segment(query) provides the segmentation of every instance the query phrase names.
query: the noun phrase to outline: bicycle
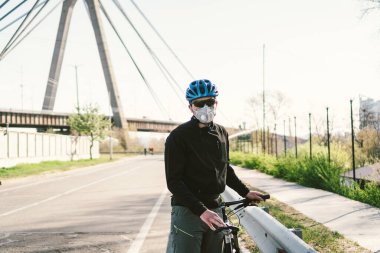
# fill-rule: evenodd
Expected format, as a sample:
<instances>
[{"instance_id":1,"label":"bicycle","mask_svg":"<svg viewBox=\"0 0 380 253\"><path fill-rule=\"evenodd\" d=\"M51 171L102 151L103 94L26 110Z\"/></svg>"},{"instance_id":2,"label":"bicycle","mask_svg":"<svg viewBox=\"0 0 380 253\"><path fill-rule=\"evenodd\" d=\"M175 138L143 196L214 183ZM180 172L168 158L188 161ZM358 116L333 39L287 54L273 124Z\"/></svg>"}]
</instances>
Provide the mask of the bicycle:
<instances>
[{"instance_id":1,"label":"bicycle","mask_svg":"<svg viewBox=\"0 0 380 253\"><path fill-rule=\"evenodd\" d=\"M240 200L228 202L222 202L221 206L222 210L223 220L227 227L220 227L215 230L216 233L222 232L224 235L223 244L223 248L222 253L240 253L240 250L238 241L238 237L237 235L240 230L238 226L235 226L229 222L228 218L230 213L234 214L244 208L248 206L258 206L250 200L245 198ZM238 205L233 209L226 213L226 208L234 205ZM270 198L270 194L262 195L262 199L265 200Z\"/></svg>"}]
</instances>

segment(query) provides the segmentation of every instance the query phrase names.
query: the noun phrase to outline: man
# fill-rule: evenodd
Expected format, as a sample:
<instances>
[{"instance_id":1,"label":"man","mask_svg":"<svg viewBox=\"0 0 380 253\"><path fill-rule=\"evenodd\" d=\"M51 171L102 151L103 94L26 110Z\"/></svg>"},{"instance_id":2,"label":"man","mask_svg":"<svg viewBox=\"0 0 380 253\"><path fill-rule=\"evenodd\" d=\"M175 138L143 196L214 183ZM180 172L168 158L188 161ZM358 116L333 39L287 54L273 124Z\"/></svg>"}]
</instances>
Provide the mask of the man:
<instances>
[{"instance_id":1,"label":"man","mask_svg":"<svg viewBox=\"0 0 380 253\"><path fill-rule=\"evenodd\" d=\"M171 228L167 250L167 253L220 253L222 249L223 234L212 232L218 227L225 226L219 206L221 200L220 195L225 189L226 184L243 196L257 202L262 201L261 193L249 190L236 176L233 169L229 164L229 153L228 134L223 126L213 123L213 119L216 114L218 90L216 86L207 79L192 81L186 91L186 98L189 103L189 108L193 115L192 119L174 129L168 137L165 144L165 166L167 185L172 194L172 201Z\"/></svg>"}]
</instances>

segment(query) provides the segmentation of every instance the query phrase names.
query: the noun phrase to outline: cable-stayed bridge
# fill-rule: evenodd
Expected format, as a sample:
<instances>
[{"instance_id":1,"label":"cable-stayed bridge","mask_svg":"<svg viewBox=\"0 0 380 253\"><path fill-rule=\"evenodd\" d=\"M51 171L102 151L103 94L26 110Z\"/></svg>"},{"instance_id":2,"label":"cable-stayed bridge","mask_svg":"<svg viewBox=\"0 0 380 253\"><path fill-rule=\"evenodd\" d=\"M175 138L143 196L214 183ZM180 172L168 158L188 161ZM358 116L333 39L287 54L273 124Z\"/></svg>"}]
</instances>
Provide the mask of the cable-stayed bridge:
<instances>
[{"instance_id":1,"label":"cable-stayed bridge","mask_svg":"<svg viewBox=\"0 0 380 253\"><path fill-rule=\"evenodd\" d=\"M127 129L134 129L148 131L170 131L177 123L172 121L167 109L163 104L145 73L148 73L137 62L126 42L119 33L118 27L113 20L114 14L108 12L106 7L101 0L82 0L85 4L92 26L96 41L99 57L101 63L111 108L113 122L116 127ZM28 120L38 122L37 118L41 118L47 121L58 122L68 115L54 113L54 109L59 83L62 66L68 39L73 10L78 0L22 0L18 1L0 0L0 33L14 27L14 32L0 52L0 63L15 49L22 43L27 43L25 40L56 9L61 7L60 16L46 87L41 110L39 113L35 111L28 113L24 111L2 111L3 119L8 121L1 124L7 123L11 126L15 125L27 127L38 124L24 123ZM145 85L149 94L165 120L130 119L126 117L121 103L121 99L105 34L102 18L107 22L125 50L126 54L130 59ZM160 72L180 101L186 106L183 95L184 90L169 69L155 52L133 22L118 0L113 0L106 3L114 6L137 35L143 46L149 53ZM144 13L134 1L130 1L141 16L156 35L167 48L187 75L193 79L193 75L168 44ZM20 15L17 11L29 2L30 4L25 13ZM49 127L48 124L42 123L41 128ZM58 124L59 128L66 128L65 124ZM12 118L20 119L20 121L11 120ZM129 120L134 121L129 124ZM142 123L146 126L141 127Z\"/></svg>"}]
</instances>

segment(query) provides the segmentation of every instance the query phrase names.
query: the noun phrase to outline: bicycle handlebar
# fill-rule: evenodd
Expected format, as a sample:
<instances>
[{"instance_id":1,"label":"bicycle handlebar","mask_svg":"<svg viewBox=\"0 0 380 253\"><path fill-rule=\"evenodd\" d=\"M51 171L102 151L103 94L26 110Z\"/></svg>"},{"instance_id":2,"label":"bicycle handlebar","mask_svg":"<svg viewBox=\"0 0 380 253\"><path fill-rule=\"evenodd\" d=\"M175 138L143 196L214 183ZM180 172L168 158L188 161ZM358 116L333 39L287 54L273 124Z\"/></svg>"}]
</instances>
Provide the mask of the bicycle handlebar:
<instances>
[{"instance_id":1,"label":"bicycle handlebar","mask_svg":"<svg viewBox=\"0 0 380 253\"><path fill-rule=\"evenodd\" d=\"M233 232L238 232L239 230L239 228L235 226L229 225L225 227L219 227L213 232L218 233L224 230L231 230Z\"/></svg>"},{"instance_id":2,"label":"bicycle handlebar","mask_svg":"<svg viewBox=\"0 0 380 253\"><path fill-rule=\"evenodd\" d=\"M256 204L252 203L252 201L246 198L243 199L234 201L227 202L223 202L222 205L223 206L227 207L231 206L231 205L242 204L242 206L246 207L251 205L256 206ZM261 196L261 197L265 202L265 200L270 199L270 194L266 194Z\"/></svg>"}]
</instances>

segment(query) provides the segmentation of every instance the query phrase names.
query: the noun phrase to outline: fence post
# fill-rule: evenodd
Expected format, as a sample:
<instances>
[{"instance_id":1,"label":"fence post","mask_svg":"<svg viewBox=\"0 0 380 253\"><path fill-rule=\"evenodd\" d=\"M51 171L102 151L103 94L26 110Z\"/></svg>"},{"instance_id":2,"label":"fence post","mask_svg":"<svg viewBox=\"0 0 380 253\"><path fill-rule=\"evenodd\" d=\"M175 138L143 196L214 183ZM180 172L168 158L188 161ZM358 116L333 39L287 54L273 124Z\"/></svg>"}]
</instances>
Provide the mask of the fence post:
<instances>
[{"instance_id":1,"label":"fence post","mask_svg":"<svg viewBox=\"0 0 380 253\"><path fill-rule=\"evenodd\" d=\"M276 122L274 127L275 141L275 149L276 159L278 159L278 147L277 143L278 145L277 140L277 125Z\"/></svg>"},{"instance_id":2,"label":"fence post","mask_svg":"<svg viewBox=\"0 0 380 253\"><path fill-rule=\"evenodd\" d=\"M286 120L284 120L284 146L285 158L287 154L286 137Z\"/></svg>"},{"instance_id":3,"label":"fence post","mask_svg":"<svg viewBox=\"0 0 380 253\"><path fill-rule=\"evenodd\" d=\"M329 124L329 115L328 111L329 109L328 107L326 108L327 114L327 137L328 153L328 162L330 165L330 139Z\"/></svg>"},{"instance_id":4,"label":"fence post","mask_svg":"<svg viewBox=\"0 0 380 253\"><path fill-rule=\"evenodd\" d=\"M356 181L355 164L355 157L354 136L353 118L353 113L352 102L352 98L350 101L351 117L351 134L352 150L352 162L353 176L353 180Z\"/></svg>"},{"instance_id":5,"label":"fence post","mask_svg":"<svg viewBox=\"0 0 380 253\"><path fill-rule=\"evenodd\" d=\"M270 146L270 130L268 125L267 128L267 153L270 154L271 153Z\"/></svg>"},{"instance_id":6,"label":"fence post","mask_svg":"<svg viewBox=\"0 0 380 253\"><path fill-rule=\"evenodd\" d=\"M298 157L297 142L297 131L296 120L296 116L294 116L295 133L295 155L297 159Z\"/></svg>"},{"instance_id":7,"label":"fence post","mask_svg":"<svg viewBox=\"0 0 380 253\"><path fill-rule=\"evenodd\" d=\"M311 113L309 113L309 140L310 144L309 148L310 156L310 160L312 160L312 140L311 125Z\"/></svg>"},{"instance_id":8,"label":"fence post","mask_svg":"<svg viewBox=\"0 0 380 253\"><path fill-rule=\"evenodd\" d=\"M258 145L258 131L256 128L255 135L256 149L256 154L258 154L258 148L259 150Z\"/></svg>"}]
</instances>

